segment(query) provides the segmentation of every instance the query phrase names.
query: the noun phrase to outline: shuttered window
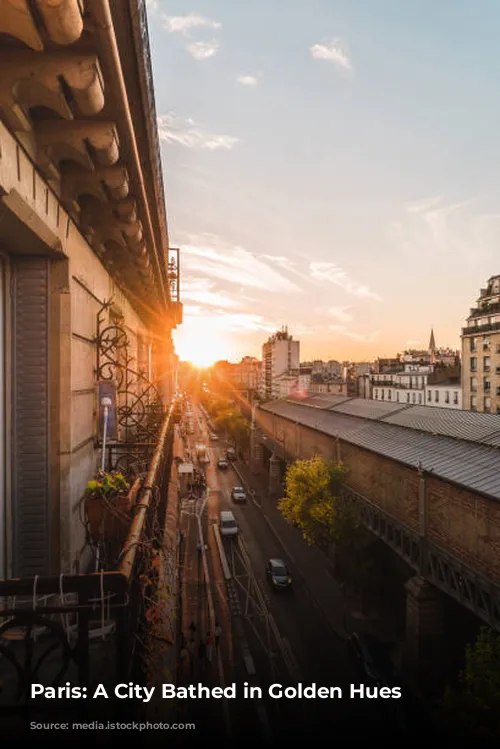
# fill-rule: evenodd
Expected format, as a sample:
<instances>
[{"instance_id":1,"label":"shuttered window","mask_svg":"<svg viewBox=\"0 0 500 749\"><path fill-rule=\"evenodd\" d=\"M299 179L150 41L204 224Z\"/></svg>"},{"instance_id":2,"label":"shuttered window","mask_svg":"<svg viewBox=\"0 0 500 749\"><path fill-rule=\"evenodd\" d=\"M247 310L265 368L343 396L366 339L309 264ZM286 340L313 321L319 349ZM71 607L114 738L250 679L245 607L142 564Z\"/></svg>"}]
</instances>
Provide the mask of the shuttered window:
<instances>
[{"instance_id":1,"label":"shuttered window","mask_svg":"<svg viewBox=\"0 0 500 749\"><path fill-rule=\"evenodd\" d=\"M45 258L18 258L13 267L12 351L12 496L11 501L13 528L12 559L14 577L50 574L49 450L49 371L48 350L49 312L49 261Z\"/></svg>"}]
</instances>

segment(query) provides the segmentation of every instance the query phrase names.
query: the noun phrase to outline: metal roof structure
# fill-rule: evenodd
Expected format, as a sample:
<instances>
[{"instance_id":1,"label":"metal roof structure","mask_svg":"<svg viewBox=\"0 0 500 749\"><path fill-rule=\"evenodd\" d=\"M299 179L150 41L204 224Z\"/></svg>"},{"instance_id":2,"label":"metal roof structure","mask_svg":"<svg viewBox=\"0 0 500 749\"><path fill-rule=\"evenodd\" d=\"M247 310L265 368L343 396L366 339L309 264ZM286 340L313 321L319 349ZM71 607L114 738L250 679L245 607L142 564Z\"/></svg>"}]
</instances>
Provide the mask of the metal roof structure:
<instances>
[{"instance_id":1,"label":"metal roof structure","mask_svg":"<svg viewBox=\"0 0 500 749\"><path fill-rule=\"evenodd\" d=\"M455 424L452 436L412 426L412 418L407 418L403 426L392 421L418 407L410 406L385 418L355 416L340 412L338 408L317 409L289 401L272 402L262 405L262 409L380 455L415 468L421 463L424 470L472 491L500 500L500 444L479 441L459 436L458 420ZM491 415L466 412L450 412L446 414L468 417L487 416ZM468 421L465 417L461 428L465 434ZM442 410L423 406L426 412ZM476 428L480 434L479 423L485 424L485 420L479 419ZM443 430L452 431L452 426L443 426ZM484 440L492 439L493 429L489 438L485 435ZM435 420L427 423L435 426ZM369 406L374 401L365 401Z\"/></svg>"},{"instance_id":2,"label":"metal roof structure","mask_svg":"<svg viewBox=\"0 0 500 749\"><path fill-rule=\"evenodd\" d=\"M301 399L289 399L294 403L298 402L309 406L323 409L332 407L353 399L348 396L340 395L324 394L320 393Z\"/></svg>"}]
</instances>

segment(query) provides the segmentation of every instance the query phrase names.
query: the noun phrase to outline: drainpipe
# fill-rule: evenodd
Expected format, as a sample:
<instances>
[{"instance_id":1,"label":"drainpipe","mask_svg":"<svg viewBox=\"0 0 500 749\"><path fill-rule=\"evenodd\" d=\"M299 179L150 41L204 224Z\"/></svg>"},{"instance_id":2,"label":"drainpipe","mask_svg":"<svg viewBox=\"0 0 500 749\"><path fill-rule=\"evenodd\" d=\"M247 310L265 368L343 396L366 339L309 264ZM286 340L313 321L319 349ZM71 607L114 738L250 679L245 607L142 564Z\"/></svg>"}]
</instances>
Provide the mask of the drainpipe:
<instances>
[{"instance_id":1,"label":"drainpipe","mask_svg":"<svg viewBox=\"0 0 500 749\"><path fill-rule=\"evenodd\" d=\"M109 0L92 0L89 4L95 15L97 32L101 43L98 56L104 60L116 83L118 91L117 103L120 107L123 117L122 121L128 130L129 140L135 164L136 173L138 177L143 205L141 215L145 220L147 230L153 251L154 260L157 268L161 294L166 306L168 306L169 295L166 289L155 238L144 177L136 141L132 118L128 102L127 92L121 66L121 62L110 9ZM120 116L116 120L121 121Z\"/></svg>"}]
</instances>

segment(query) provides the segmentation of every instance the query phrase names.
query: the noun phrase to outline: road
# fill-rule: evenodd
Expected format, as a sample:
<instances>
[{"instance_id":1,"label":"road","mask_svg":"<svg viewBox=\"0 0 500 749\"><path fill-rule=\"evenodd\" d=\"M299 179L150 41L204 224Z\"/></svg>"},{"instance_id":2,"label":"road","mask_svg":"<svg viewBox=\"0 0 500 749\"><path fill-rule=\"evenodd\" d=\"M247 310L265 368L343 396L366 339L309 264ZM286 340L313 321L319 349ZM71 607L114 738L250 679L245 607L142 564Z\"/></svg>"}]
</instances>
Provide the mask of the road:
<instances>
[{"instance_id":1,"label":"road","mask_svg":"<svg viewBox=\"0 0 500 749\"><path fill-rule=\"evenodd\" d=\"M212 615L207 609L207 625L211 617L221 621L224 633L221 639L221 658L211 683L224 685L235 681L240 692L244 682L262 689L262 699L226 701L225 730L222 725L219 705L212 709L219 714L213 729L229 732L233 741L251 737L261 741L309 739L325 730L347 732L351 740L395 737L392 717L392 700L350 698L350 686L363 684L363 680L351 659L346 640L334 632L311 594L310 583L301 569L297 569L257 506L250 499L245 505L236 505L231 498L231 488L242 484L231 464L228 470L217 469L217 459L225 454L223 441L210 440L201 411L195 407L196 441L207 443L210 461L205 467L208 489L207 500L204 504L200 527L206 544L207 600L212 600ZM340 687L343 694L332 699L272 699L267 695L271 684L296 687L298 683L320 687ZM266 561L272 557L283 558L290 571L293 583L290 591L278 593L270 589L264 570ZM237 540L216 538L220 510L231 509L237 520L240 532ZM292 551L296 565L309 550L299 537Z\"/></svg>"}]
</instances>

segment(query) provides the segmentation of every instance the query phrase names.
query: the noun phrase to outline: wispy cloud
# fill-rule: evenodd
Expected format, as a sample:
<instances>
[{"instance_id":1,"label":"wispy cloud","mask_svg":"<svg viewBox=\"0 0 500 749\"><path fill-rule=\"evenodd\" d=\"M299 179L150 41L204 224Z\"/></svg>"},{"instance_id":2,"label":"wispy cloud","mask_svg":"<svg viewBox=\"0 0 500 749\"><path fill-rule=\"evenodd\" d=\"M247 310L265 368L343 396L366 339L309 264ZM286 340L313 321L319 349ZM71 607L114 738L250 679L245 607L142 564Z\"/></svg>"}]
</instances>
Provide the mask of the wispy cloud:
<instances>
[{"instance_id":1,"label":"wispy cloud","mask_svg":"<svg viewBox=\"0 0 500 749\"><path fill-rule=\"evenodd\" d=\"M279 293L302 292L300 288L274 268L255 255L240 246L227 245L219 237L212 235L204 235L191 238L191 242L182 245L184 267L193 275L199 273L206 277L219 279L237 285L239 289L251 288L264 290Z\"/></svg>"},{"instance_id":2,"label":"wispy cloud","mask_svg":"<svg viewBox=\"0 0 500 749\"><path fill-rule=\"evenodd\" d=\"M193 279L192 283L183 281L182 297L189 302L195 302L208 308L234 309L240 307L241 303L236 299L232 298L223 292L216 289L214 282L207 279Z\"/></svg>"},{"instance_id":3,"label":"wispy cloud","mask_svg":"<svg viewBox=\"0 0 500 749\"><path fill-rule=\"evenodd\" d=\"M332 283L340 287L348 294L361 298L371 298L381 302L380 296L368 288L368 286L360 284L350 278L347 273L338 266L332 263L315 261L309 264L310 273L312 278Z\"/></svg>"},{"instance_id":4,"label":"wispy cloud","mask_svg":"<svg viewBox=\"0 0 500 749\"><path fill-rule=\"evenodd\" d=\"M351 60L347 52L339 39L332 39L334 40L325 41L315 44L310 47L310 52L313 58L330 62L347 71L351 72L353 68Z\"/></svg>"},{"instance_id":5,"label":"wispy cloud","mask_svg":"<svg viewBox=\"0 0 500 749\"><path fill-rule=\"evenodd\" d=\"M198 41L187 44L186 49L196 60L203 60L212 57L219 51L219 43L215 40L211 41Z\"/></svg>"},{"instance_id":6,"label":"wispy cloud","mask_svg":"<svg viewBox=\"0 0 500 749\"><path fill-rule=\"evenodd\" d=\"M417 346L421 345L421 341L410 339L412 340L407 340L404 345L406 349L412 348L416 348Z\"/></svg>"},{"instance_id":7,"label":"wispy cloud","mask_svg":"<svg viewBox=\"0 0 500 749\"><path fill-rule=\"evenodd\" d=\"M478 203L474 200L456 201L447 201L439 197L434 197L405 205L401 214L391 227L392 235L399 251L409 256L441 258L448 256L468 262L476 262L481 258L492 258L496 256L500 240L500 214L480 212L472 207Z\"/></svg>"},{"instance_id":8,"label":"wispy cloud","mask_svg":"<svg viewBox=\"0 0 500 749\"><path fill-rule=\"evenodd\" d=\"M353 307L345 306L334 306L332 307L320 307L316 308L315 313L320 317L329 317L333 318L337 320L341 323L349 323L353 321L353 317L349 311Z\"/></svg>"},{"instance_id":9,"label":"wispy cloud","mask_svg":"<svg viewBox=\"0 0 500 749\"><path fill-rule=\"evenodd\" d=\"M344 326L340 325L333 325L329 327L331 331L342 337L361 342L368 343L372 343L376 341L380 335L379 331L374 332L368 335L364 335L359 333L354 332Z\"/></svg>"},{"instance_id":10,"label":"wispy cloud","mask_svg":"<svg viewBox=\"0 0 500 749\"><path fill-rule=\"evenodd\" d=\"M245 86L250 87L254 87L258 86L259 82L258 77L250 75L241 75L237 77L237 82Z\"/></svg>"},{"instance_id":11,"label":"wispy cloud","mask_svg":"<svg viewBox=\"0 0 500 749\"><path fill-rule=\"evenodd\" d=\"M219 150L230 150L239 143L239 139L230 135L206 131L199 127L193 119L189 118L182 118L173 113L158 116L158 130L160 139L168 143L196 149L204 149L212 151Z\"/></svg>"},{"instance_id":12,"label":"wispy cloud","mask_svg":"<svg viewBox=\"0 0 500 749\"><path fill-rule=\"evenodd\" d=\"M191 13L185 16L163 16L163 25L165 29L171 33L178 33L188 37L194 29L204 28L217 29L221 28L221 23L207 18L195 13ZM153 5L157 7L157 2L153 1Z\"/></svg>"}]
</instances>

